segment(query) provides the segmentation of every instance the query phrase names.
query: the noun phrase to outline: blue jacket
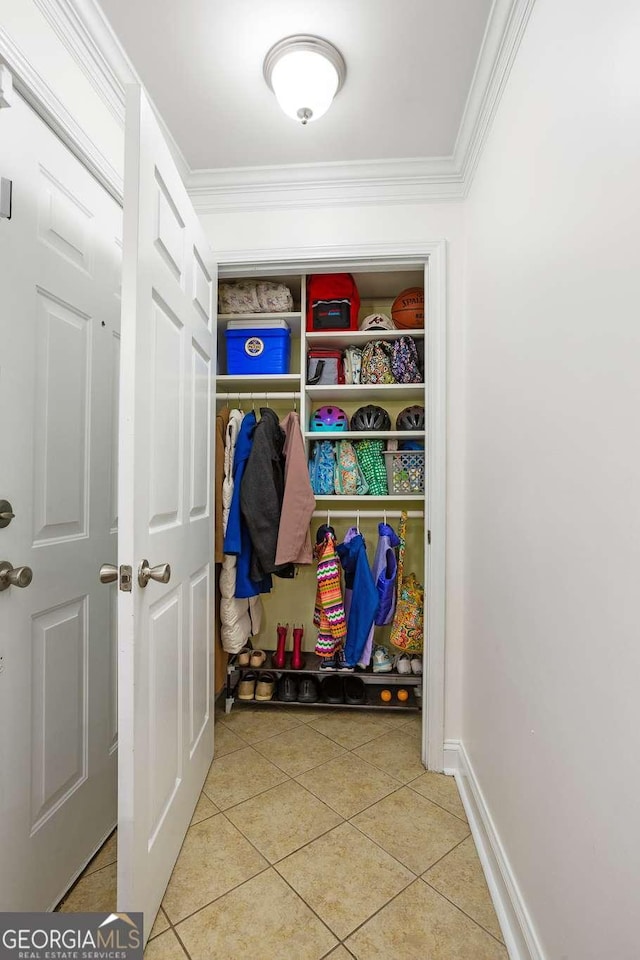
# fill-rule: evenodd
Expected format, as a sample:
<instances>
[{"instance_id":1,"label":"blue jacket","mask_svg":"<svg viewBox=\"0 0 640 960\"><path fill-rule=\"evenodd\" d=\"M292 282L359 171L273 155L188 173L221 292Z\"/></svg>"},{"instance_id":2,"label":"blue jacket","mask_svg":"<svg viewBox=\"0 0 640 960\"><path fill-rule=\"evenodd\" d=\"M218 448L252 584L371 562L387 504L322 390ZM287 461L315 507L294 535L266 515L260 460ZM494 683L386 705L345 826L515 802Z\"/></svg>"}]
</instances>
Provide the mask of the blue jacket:
<instances>
[{"instance_id":1,"label":"blue jacket","mask_svg":"<svg viewBox=\"0 0 640 960\"><path fill-rule=\"evenodd\" d=\"M352 590L347 622L347 636L344 651L344 655L347 665L355 666L360 659L373 623L379 601L378 594L368 561L364 539L361 534L357 534L348 540L338 545L337 550L345 575L345 587Z\"/></svg>"},{"instance_id":2,"label":"blue jacket","mask_svg":"<svg viewBox=\"0 0 640 960\"><path fill-rule=\"evenodd\" d=\"M237 437L233 467L234 487L223 548L225 554L237 556L235 597L246 598L270 591L272 586L271 576L267 576L259 582L254 582L250 577L252 546L249 534L241 512L240 496L242 478L251 452L256 421L255 413L249 412L244 417Z\"/></svg>"}]
</instances>

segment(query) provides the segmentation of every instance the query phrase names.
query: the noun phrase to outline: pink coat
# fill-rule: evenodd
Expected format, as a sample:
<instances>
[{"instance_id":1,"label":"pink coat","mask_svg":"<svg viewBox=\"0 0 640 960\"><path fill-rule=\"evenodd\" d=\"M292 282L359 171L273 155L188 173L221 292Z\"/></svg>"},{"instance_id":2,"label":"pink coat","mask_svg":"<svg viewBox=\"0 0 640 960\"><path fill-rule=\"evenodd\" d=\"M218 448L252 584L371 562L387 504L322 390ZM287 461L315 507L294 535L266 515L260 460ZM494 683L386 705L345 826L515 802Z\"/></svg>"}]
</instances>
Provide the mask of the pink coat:
<instances>
[{"instance_id":1,"label":"pink coat","mask_svg":"<svg viewBox=\"0 0 640 960\"><path fill-rule=\"evenodd\" d=\"M313 556L310 533L310 524L315 506L315 498L310 483L305 448L298 414L292 411L279 423L285 434L285 439L283 451L285 458L285 484L275 561L277 565L289 563L312 564Z\"/></svg>"}]
</instances>

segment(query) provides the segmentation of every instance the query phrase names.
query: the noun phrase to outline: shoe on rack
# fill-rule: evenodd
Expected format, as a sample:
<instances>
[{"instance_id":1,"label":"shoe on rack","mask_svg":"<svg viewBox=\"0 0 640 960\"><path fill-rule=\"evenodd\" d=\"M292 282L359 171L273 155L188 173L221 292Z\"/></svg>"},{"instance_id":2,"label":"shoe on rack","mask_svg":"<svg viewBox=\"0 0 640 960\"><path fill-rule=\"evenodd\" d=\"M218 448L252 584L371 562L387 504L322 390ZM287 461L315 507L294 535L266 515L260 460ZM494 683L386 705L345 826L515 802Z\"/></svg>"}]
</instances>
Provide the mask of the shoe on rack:
<instances>
[{"instance_id":1,"label":"shoe on rack","mask_svg":"<svg viewBox=\"0 0 640 960\"><path fill-rule=\"evenodd\" d=\"M344 703L344 683L343 678L336 676L328 676L323 679L321 683L321 693L323 701L327 703Z\"/></svg>"},{"instance_id":2,"label":"shoe on rack","mask_svg":"<svg viewBox=\"0 0 640 960\"><path fill-rule=\"evenodd\" d=\"M414 654L411 659L411 669L413 673L417 675L421 675L423 671L423 667L422 656L418 654Z\"/></svg>"},{"instance_id":3,"label":"shoe on rack","mask_svg":"<svg viewBox=\"0 0 640 960\"><path fill-rule=\"evenodd\" d=\"M319 699L319 693L318 684L315 678L311 675L302 675L298 677L298 692L297 701L303 703L316 703Z\"/></svg>"},{"instance_id":4,"label":"shoe on rack","mask_svg":"<svg viewBox=\"0 0 640 960\"><path fill-rule=\"evenodd\" d=\"M296 627L294 624L293 633L293 649L291 659L291 668L296 670L303 669L305 664L305 660L302 654L302 640L304 633L304 626Z\"/></svg>"},{"instance_id":5,"label":"shoe on rack","mask_svg":"<svg viewBox=\"0 0 640 960\"><path fill-rule=\"evenodd\" d=\"M337 670L341 672L353 672L355 668L352 666L348 665L344 655L344 651L342 649L337 652L335 657Z\"/></svg>"},{"instance_id":6,"label":"shoe on rack","mask_svg":"<svg viewBox=\"0 0 640 960\"><path fill-rule=\"evenodd\" d=\"M254 673L245 673L239 682L238 687L237 698L241 700L253 700L254 698L255 688L257 680L257 675Z\"/></svg>"},{"instance_id":7,"label":"shoe on rack","mask_svg":"<svg viewBox=\"0 0 640 960\"><path fill-rule=\"evenodd\" d=\"M319 669L321 671L335 671L338 669L337 662L335 656L327 658L320 658Z\"/></svg>"},{"instance_id":8,"label":"shoe on rack","mask_svg":"<svg viewBox=\"0 0 640 960\"><path fill-rule=\"evenodd\" d=\"M402 675L412 674L412 664L411 657L406 653L401 653L395 657L395 668L398 673Z\"/></svg>"},{"instance_id":9,"label":"shoe on rack","mask_svg":"<svg viewBox=\"0 0 640 960\"><path fill-rule=\"evenodd\" d=\"M374 673L390 672L393 667L393 660L387 648L381 645L377 645L375 648L372 660Z\"/></svg>"},{"instance_id":10,"label":"shoe on rack","mask_svg":"<svg viewBox=\"0 0 640 960\"><path fill-rule=\"evenodd\" d=\"M262 673L257 680L255 692L255 701L269 701L273 699L275 691L277 679L276 675L272 673Z\"/></svg>"},{"instance_id":11,"label":"shoe on rack","mask_svg":"<svg viewBox=\"0 0 640 960\"><path fill-rule=\"evenodd\" d=\"M286 659L286 641L288 630L288 624L284 625L278 623L277 630L277 650L271 654L272 666L276 669L282 669L285 667Z\"/></svg>"},{"instance_id":12,"label":"shoe on rack","mask_svg":"<svg viewBox=\"0 0 640 960\"><path fill-rule=\"evenodd\" d=\"M360 677L354 676L349 676L344 679L344 698L346 703L359 705L367 703L366 688L364 681Z\"/></svg>"},{"instance_id":13,"label":"shoe on rack","mask_svg":"<svg viewBox=\"0 0 640 960\"><path fill-rule=\"evenodd\" d=\"M250 658L253 652L252 647L246 646L239 651L237 661L238 666L244 667L249 666L250 662Z\"/></svg>"},{"instance_id":14,"label":"shoe on rack","mask_svg":"<svg viewBox=\"0 0 640 960\"><path fill-rule=\"evenodd\" d=\"M259 668L263 666L267 658L267 654L261 650L253 650L250 657L250 666L254 668Z\"/></svg>"},{"instance_id":15,"label":"shoe on rack","mask_svg":"<svg viewBox=\"0 0 640 960\"><path fill-rule=\"evenodd\" d=\"M277 696L279 701L286 702L295 702L298 698L298 682L297 678L288 674L283 674L280 678L277 685Z\"/></svg>"}]
</instances>

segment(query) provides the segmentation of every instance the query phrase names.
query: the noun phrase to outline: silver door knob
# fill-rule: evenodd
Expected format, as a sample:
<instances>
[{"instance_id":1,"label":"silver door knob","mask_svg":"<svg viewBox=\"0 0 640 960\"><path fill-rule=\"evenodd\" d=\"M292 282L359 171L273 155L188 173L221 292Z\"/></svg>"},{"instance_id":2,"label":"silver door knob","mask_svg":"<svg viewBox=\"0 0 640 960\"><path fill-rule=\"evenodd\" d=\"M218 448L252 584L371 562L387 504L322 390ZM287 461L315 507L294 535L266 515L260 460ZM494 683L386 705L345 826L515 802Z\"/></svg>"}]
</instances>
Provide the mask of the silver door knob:
<instances>
[{"instance_id":1,"label":"silver door knob","mask_svg":"<svg viewBox=\"0 0 640 960\"><path fill-rule=\"evenodd\" d=\"M25 588L29 586L33 578L33 573L30 567L26 566L15 568L7 561L2 561L0 564L0 592L6 590L11 586L15 586L21 588Z\"/></svg>"},{"instance_id":2,"label":"silver door knob","mask_svg":"<svg viewBox=\"0 0 640 960\"><path fill-rule=\"evenodd\" d=\"M169 582L171 575L171 569L169 564L160 564L150 568L147 560L143 558L138 569L138 582L140 587L146 587L150 579L165 584Z\"/></svg>"},{"instance_id":3,"label":"silver door knob","mask_svg":"<svg viewBox=\"0 0 640 960\"><path fill-rule=\"evenodd\" d=\"M108 564L102 564L100 568L99 575L100 583L107 584L114 582L118 579L118 567L115 565L106 563Z\"/></svg>"}]
</instances>

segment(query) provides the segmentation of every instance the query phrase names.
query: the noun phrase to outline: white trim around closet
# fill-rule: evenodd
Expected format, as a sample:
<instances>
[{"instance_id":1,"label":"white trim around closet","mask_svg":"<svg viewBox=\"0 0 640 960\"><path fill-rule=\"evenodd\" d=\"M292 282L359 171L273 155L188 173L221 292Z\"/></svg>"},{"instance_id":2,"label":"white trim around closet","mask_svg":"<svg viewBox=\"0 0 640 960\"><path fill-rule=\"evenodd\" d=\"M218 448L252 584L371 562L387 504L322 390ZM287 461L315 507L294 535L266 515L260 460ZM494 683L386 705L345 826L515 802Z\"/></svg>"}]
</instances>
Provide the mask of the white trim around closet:
<instances>
[{"instance_id":1,"label":"white trim around closet","mask_svg":"<svg viewBox=\"0 0 640 960\"><path fill-rule=\"evenodd\" d=\"M316 269L338 272L347 268L353 272L372 267L399 269L429 261L428 309L429 339L428 377L431 385L428 431L436 468L429 479L429 527L431 535L426 596L431 598L427 605L429 646L425 657L423 684L424 717L422 743L422 760L429 770L441 772L444 764L445 604L446 520L446 351L447 306L446 301L446 240L413 243L334 245L216 252L219 271L228 276L243 276L294 273L309 273Z\"/></svg>"}]
</instances>

